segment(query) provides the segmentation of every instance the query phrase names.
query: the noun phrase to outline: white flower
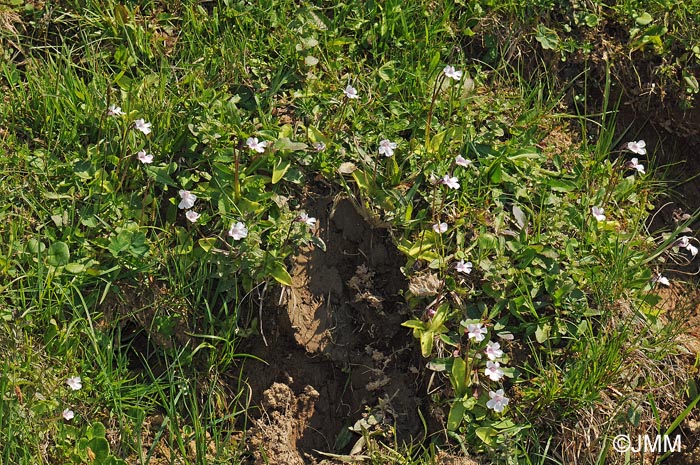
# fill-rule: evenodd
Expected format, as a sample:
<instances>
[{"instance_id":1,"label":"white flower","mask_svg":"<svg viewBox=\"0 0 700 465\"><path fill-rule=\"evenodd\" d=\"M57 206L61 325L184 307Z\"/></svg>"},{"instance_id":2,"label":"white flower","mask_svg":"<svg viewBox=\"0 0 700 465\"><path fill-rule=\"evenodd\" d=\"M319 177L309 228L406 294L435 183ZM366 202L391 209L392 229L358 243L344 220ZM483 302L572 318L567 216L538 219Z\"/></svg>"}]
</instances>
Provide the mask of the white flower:
<instances>
[{"instance_id":1,"label":"white flower","mask_svg":"<svg viewBox=\"0 0 700 465\"><path fill-rule=\"evenodd\" d=\"M471 160L466 159L460 155L459 155L455 157L455 163L458 165L466 168L467 167L472 163Z\"/></svg>"},{"instance_id":2,"label":"white flower","mask_svg":"<svg viewBox=\"0 0 700 465\"><path fill-rule=\"evenodd\" d=\"M458 81L461 79L463 72L461 71L457 71L453 66L449 65L447 65L443 70L444 74L449 78Z\"/></svg>"},{"instance_id":3,"label":"white flower","mask_svg":"<svg viewBox=\"0 0 700 465\"><path fill-rule=\"evenodd\" d=\"M325 150L326 148L326 144L323 142L317 142L314 144L314 148L317 152L321 152Z\"/></svg>"},{"instance_id":4,"label":"white flower","mask_svg":"<svg viewBox=\"0 0 700 465\"><path fill-rule=\"evenodd\" d=\"M470 274L472 270L473 266L472 262L465 262L464 260L460 260L455 266L456 271L466 274Z\"/></svg>"},{"instance_id":5,"label":"white flower","mask_svg":"<svg viewBox=\"0 0 700 465\"><path fill-rule=\"evenodd\" d=\"M597 206L593 206L591 210L594 217L597 221L604 221L606 220L606 216L604 214L604 209Z\"/></svg>"},{"instance_id":6,"label":"white flower","mask_svg":"<svg viewBox=\"0 0 700 465\"><path fill-rule=\"evenodd\" d=\"M115 105L111 105L108 109L107 111L107 115L110 116L120 116L124 114L124 113L120 107Z\"/></svg>"},{"instance_id":7,"label":"white flower","mask_svg":"<svg viewBox=\"0 0 700 465\"><path fill-rule=\"evenodd\" d=\"M694 246L690 243L690 238L687 236L682 236L676 243L676 245L682 248L684 248L690 252L692 256L696 256L698 252L698 248Z\"/></svg>"},{"instance_id":8,"label":"white flower","mask_svg":"<svg viewBox=\"0 0 700 465\"><path fill-rule=\"evenodd\" d=\"M482 323L477 323L475 324L468 324L466 330L469 339L475 339L477 343L483 341L488 331L485 327L483 327Z\"/></svg>"},{"instance_id":9,"label":"white flower","mask_svg":"<svg viewBox=\"0 0 700 465\"><path fill-rule=\"evenodd\" d=\"M232 237L235 240L240 240L248 236L248 230L245 225L241 222L237 222L232 225L230 230L228 231L228 235Z\"/></svg>"},{"instance_id":10,"label":"white flower","mask_svg":"<svg viewBox=\"0 0 700 465\"><path fill-rule=\"evenodd\" d=\"M146 150L142 150L137 153L137 158L144 164L151 164L153 161L153 155L151 154L147 154Z\"/></svg>"},{"instance_id":11,"label":"white flower","mask_svg":"<svg viewBox=\"0 0 700 465\"><path fill-rule=\"evenodd\" d=\"M489 395L490 399L486 404L489 409L493 409L494 411L499 412L503 411L504 407L508 405L509 399L504 396L504 389L500 389L495 392L490 390Z\"/></svg>"},{"instance_id":12,"label":"white flower","mask_svg":"<svg viewBox=\"0 0 700 465\"><path fill-rule=\"evenodd\" d=\"M349 99L355 99L359 98L358 94L356 89L350 85L349 85L343 90L343 94Z\"/></svg>"},{"instance_id":13,"label":"white flower","mask_svg":"<svg viewBox=\"0 0 700 465\"><path fill-rule=\"evenodd\" d=\"M447 223L442 222L444 223L436 223L432 225L432 228L436 233L441 234L447 231L448 227Z\"/></svg>"},{"instance_id":14,"label":"white flower","mask_svg":"<svg viewBox=\"0 0 700 465\"><path fill-rule=\"evenodd\" d=\"M638 158L632 158L625 166L630 169L634 169L638 171L639 173L644 174L645 174L645 170L644 165L640 164Z\"/></svg>"},{"instance_id":15,"label":"white flower","mask_svg":"<svg viewBox=\"0 0 700 465\"><path fill-rule=\"evenodd\" d=\"M143 134L147 135L152 132L151 127L151 123L145 122L144 119L138 119L134 121L134 127L138 130L142 132Z\"/></svg>"},{"instance_id":16,"label":"white flower","mask_svg":"<svg viewBox=\"0 0 700 465\"><path fill-rule=\"evenodd\" d=\"M267 141L259 141L258 138L254 137L249 137L246 141L246 145L247 145L249 149L259 153L263 153L268 143Z\"/></svg>"},{"instance_id":17,"label":"white flower","mask_svg":"<svg viewBox=\"0 0 700 465\"><path fill-rule=\"evenodd\" d=\"M487 361L485 371L485 375L489 377L493 381L499 381L504 375L504 373L500 366L498 362Z\"/></svg>"},{"instance_id":18,"label":"white flower","mask_svg":"<svg viewBox=\"0 0 700 465\"><path fill-rule=\"evenodd\" d=\"M646 150L646 144L644 140L640 140L635 142L634 141L626 143L626 148L632 152L639 155L644 155L647 153Z\"/></svg>"},{"instance_id":19,"label":"white flower","mask_svg":"<svg viewBox=\"0 0 700 465\"><path fill-rule=\"evenodd\" d=\"M196 212L193 210L188 210L185 215L188 220L193 223L194 223L198 220L201 215Z\"/></svg>"},{"instance_id":20,"label":"white flower","mask_svg":"<svg viewBox=\"0 0 700 465\"><path fill-rule=\"evenodd\" d=\"M189 191L185 190L179 190L178 194L181 198L181 202L178 204L178 208L183 209L189 209L193 207L196 200L197 200L197 196Z\"/></svg>"},{"instance_id":21,"label":"white flower","mask_svg":"<svg viewBox=\"0 0 700 465\"><path fill-rule=\"evenodd\" d=\"M74 376L76 377L71 377L66 380L66 384L71 388L69 389L76 391L81 389L82 387L82 381L80 377L78 376Z\"/></svg>"},{"instance_id":22,"label":"white flower","mask_svg":"<svg viewBox=\"0 0 700 465\"><path fill-rule=\"evenodd\" d=\"M67 421L69 421L75 417L74 413L71 409L67 408L63 410L62 414L63 418Z\"/></svg>"},{"instance_id":23,"label":"white flower","mask_svg":"<svg viewBox=\"0 0 700 465\"><path fill-rule=\"evenodd\" d=\"M390 157L394 154L394 150L397 148L397 143L392 142L386 139L380 141L378 151L380 155L385 155L386 157Z\"/></svg>"},{"instance_id":24,"label":"white flower","mask_svg":"<svg viewBox=\"0 0 700 465\"><path fill-rule=\"evenodd\" d=\"M460 185L457 177L450 177L447 173L441 180L440 182L450 188L455 189L459 189Z\"/></svg>"},{"instance_id":25,"label":"white flower","mask_svg":"<svg viewBox=\"0 0 700 465\"><path fill-rule=\"evenodd\" d=\"M670 286L670 282L668 278L663 276L659 273L656 274L656 275L652 277L651 282L654 283L658 283L665 286Z\"/></svg>"},{"instance_id":26,"label":"white flower","mask_svg":"<svg viewBox=\"0 0 700 465\"><path fill-rule=\"evenodd\" d=\"M485 353L489 360L494 361L499 358L503 356L503 352L500 348L500 343L495 343L491 341L487 341L487 346L485 350Z\"/></svg>"},{"instance_id":27,"label":"white flower","mask_svg":"<svg viewBox=\"0 0 700 465\"><path fill-rule=\"evenodd\" d=\"M306 212L302 212L298 217L296 221L302 222L306 224L309 227L313 228L315 225L317 221L317 219L313 217L309 217L307 213Z\"/></svg>"}]
</instances>

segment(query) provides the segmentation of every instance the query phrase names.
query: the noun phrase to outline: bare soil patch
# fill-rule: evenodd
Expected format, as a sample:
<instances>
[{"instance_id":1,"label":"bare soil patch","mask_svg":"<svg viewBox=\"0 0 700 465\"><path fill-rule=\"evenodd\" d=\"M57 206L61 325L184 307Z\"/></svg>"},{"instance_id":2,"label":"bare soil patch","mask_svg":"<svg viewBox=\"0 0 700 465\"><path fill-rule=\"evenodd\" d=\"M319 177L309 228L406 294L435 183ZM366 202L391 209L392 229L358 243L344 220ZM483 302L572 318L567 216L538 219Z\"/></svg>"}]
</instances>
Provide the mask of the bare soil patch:
<instances>
[{"instance_id":1,"label":"bare soil patch","mask_svg":"<svg viewBox=\"0 0 700 465\"><path fill-rule=\"evenodd\" d=\"M244 372L252 394L252 404L262 406L252 420L254 426L249 432L250 463L263 464L265 455L271 463L305 464L324 458L314 451L344 454L361 452L361 447L356 447L362 428L387 440L410 441L423 439L424 433L418 410L428 417L425 390L421 385L421 361L408 331L400 326L408 312L401 293L408 286L400 270L403 258L394 247L386 231L370 227L350 200L325 197L310 198L306 208L308 214L318 219L316 234L327 244L327 251L311 246L303 248L293 259L291 269L293 285L275 293L265 305L262 326L267 346L256 336L241 350L268 362L247 361Z\"/></svg>"}]
</instances>

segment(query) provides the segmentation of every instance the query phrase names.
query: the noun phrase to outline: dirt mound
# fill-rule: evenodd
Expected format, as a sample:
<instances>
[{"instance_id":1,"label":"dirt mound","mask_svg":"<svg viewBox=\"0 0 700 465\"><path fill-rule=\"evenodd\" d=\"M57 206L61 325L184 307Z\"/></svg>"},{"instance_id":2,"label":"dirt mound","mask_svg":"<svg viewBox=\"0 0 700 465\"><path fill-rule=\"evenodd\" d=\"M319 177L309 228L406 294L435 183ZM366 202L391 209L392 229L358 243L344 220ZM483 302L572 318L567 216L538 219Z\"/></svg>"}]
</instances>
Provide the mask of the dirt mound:
<instances>
[{"instance_id":1,"label":"dirt mound","mask_svg":"<svg viewBox=\"0 0 700 465\"><path fill-rule=\"evenodd\" d=\"M318 219L316 234L326 243L326 251L310 246L301 250L291 263L292 286L277 293L264 310L262 325L267 346L258 338L251 338L243 351L266 361L268 365L249 361L245 367L254 405L262 405L263 413L271 408L270 395L285 391L283 409L273 408L273 413L256 418L250 444L272 454L276 453L274 443L282 443L295 456L273 463L312 463L315 450L336 453L348 453L360 438L363 428L375 434L400 441L420 440L424 433L417 410L427 405L425 389L420 386L420 359L408 331L399 324L408 317L401 292L408 286L398 266L405 261L393 246L385 231L371 228L350 201L323 197L311 200L306 207L308 214Z\"/></svg>"}]
</instances>

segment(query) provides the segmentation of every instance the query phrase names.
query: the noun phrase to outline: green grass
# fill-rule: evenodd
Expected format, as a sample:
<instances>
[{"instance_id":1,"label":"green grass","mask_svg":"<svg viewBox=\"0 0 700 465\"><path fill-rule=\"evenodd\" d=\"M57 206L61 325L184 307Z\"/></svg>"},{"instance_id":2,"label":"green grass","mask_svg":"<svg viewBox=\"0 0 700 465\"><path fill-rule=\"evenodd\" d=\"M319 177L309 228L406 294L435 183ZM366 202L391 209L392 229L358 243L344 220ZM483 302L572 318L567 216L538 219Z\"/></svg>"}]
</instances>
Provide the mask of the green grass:
<instances>
[{"instance_id":1,"label":"green grass","mask_svg":"<svg viewBox=\"0 0 700 465\"><path fill-rule=\"evenodd\" d=\"M0 28L2 52L0 118L0 355L0 456L2 463L157 463L246 463L246 415L253 410L244 383L230 384L241 368L240 341L260 337L250 315L258 313L257 291L291 283L286 260L314 238L299 217L305 190L319 178L335 192L353 197L370 218L387 225L406 262L396 263L409 280L436 279L440 290L427 294L405 292L416 346L437 373L432 402L446 413L445 431L422 443L402 444L372 438L363 452L375 463L435 463L438 450L464 450L499 463L568 463L562 427L584 424L591 409L602 411L589 421L602 440L583 460L614 464L625 458L606 449L606 438L649 424L662 431L691 413L678 404L663 399L684 389L690 374L681 367L664 380L664 367L678 364L675 326L661 323L652 277L678 250L672 243L681 230L648 233L643 225L660 191L658 182L623 167L634 154L618 148L636 132L618 133L608 79L593 110L587 89L579 107L563 106L572 84L549 74L550 52L566 57L593 45L582 32L592 15L632 27L643 6L626 2L588 12L567 4L563 18L549 16L550 2L500 5L453 2L256 2L115 2L107 0L0 6L0 15L17 24ZM645 52L692 51L694 30L680 25L696 8L692 2L683 6L651 5L652 27L667 10L668 41ZM486 341L502 343L504 378L494 382L484 375ZM178 207L181 188L196 193L199 220L191 224ZM510 402L501 414L488 407L489 392L503 388ZM508 53L527 43L552 46L538 57ZM469 339L464 328L480 322L489 329L484 342ZM494 27L515 18L527 34L509 35ZM237 241L226 233L239 220L248 227L248 236ZM264 154L246 148L248 136L270 142ZM399 143L392 158L377 153L383 139ZM685 55L681 78L696 70L697 57ZM459 178L459 190L432 181L447 174ZM567 142L549 145L544 141L557 132L573 133ZM474 263L471 275L459 274L453 266L462 259ZM150 135L134 130L133 121L142 118L153 125ZM444 77L445 64L465 72L458 82ZM72 392L64 381L79 374L83 389ZM606 221L592 219L591 207L605 207ZM358 89L357 101L342 96L347 84ZM151 165L137 161L141 149L155 156ZM467 168L454 164L458 154L472 162ZM444 221L449 229L440 235L431 227ZM111 105L121 106L124 116L107 114ZM62 419L65 407L76 412L72 420ZM495 336L512 333L513 342Z\"/></svg>"}]
</instances>

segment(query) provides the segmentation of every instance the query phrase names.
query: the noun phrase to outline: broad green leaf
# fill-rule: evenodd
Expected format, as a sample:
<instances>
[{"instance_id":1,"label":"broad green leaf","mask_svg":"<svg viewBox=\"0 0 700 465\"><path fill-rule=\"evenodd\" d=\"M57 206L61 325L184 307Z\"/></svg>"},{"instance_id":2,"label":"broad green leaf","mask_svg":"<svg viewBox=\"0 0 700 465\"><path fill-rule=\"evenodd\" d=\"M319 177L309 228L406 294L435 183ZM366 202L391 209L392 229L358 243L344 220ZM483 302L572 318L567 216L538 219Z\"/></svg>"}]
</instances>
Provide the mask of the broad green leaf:
<instances>
[{"instance_id":1,"label":"broad green leaf","mask_svg":"<svg viewBox=\"0 0 700 465\"><path fill-rule=\"evenodd\" d=\"M535 36L536 40L541 44L542 48L546 50L549 49L553 50L558 48L559 44L559 38L556 31L546 27L541 24L538 24Z\"/></svg>"},{"instance_id":2,"label":"broad green leaf","mask_svg":"<svg viewBox=\"0 0 700 465\"><path fill-rule=\"evenodd\" d=\"M199 246L206 252L209 252L215 245L218 239L216 238L210 237L208 238L200 238L198 241Z\"/></svg>"},{"instance_id":3,"label":"broad green leaf","mask_svg":"<svg viewBox=\"0 0 700 465\"><path fill-rule=\"evenodd\" d=\"M451 370L451 366L454 360L451 356L447 358L439 358L431 360L426 366L430 370L438 372L443 372L449 370Z\"/></svg>"},{"instance_id":4,"label":"broad green leaf","mask_svg":"<svg viewBox=\"0 0 700 465\"><path fill-rule=\"evenodd\" d=\"M638 25L645 26L649 24L653 21L653 17L647 12L644 12L635 19L635 21Z\"/></svg>"},{"instance_id":5,"label":"broad green leaf","mask_svg":"<svg viewBox=\"0 0 700 465\"><path fill-rule=\"evenodd\" d=\"M304 150L309 147L307 144L298 142L291 141L288 137L283 137L275 141L274 148L281 151L300 151Z\"/></svg>"},{"instance_id":6,"label":"broad green leaf","mask_svg":"<svg viewBox=\"0 0 700 465\"><path fill-rule=\"evenodd\" d=\"M73 262L75 263L68 263L65 268L69 273L78 274L79 274L85 271L86 269L85 265L78 263Z\"/></svg>"},{"instance_id":7,"label":"broad green leaf","mask_svg":"<svg viewBox=\"0 0 700 465\"><path fill-rule=\"evenodd\" d=\"M363 171L359 170L352 171L352 175L356 182L359 188L364 191L369 193L370 191L372 181L369 175Z\"/></svg>"},{"instance_id":8,"label":"broad green leaf","mask_svg":"<svg viewBox=\"0 0 700 465\"><path fill-rule=\"evenodd\" d=\"M551 326L549 324L545 323L545 324L537 326L537 331L536 329L535 335L537 342L542 343L549 339L551 330Z\"/></svg>"},{"instance_id":9,"label":"broad green leaf","mask_svg":"<svg viewBox=\"0 0 700 465\"><path fill-rule=\"evenodd\" d=\"M454 359L451 372L453 384L455 390L455 394L459 397L465 396L467 390L466 375L466 362L460 356Z\"/></svg>"},{"instance_id":10,"label":"broad green leaf","mask_svg":"<svg viewBox=\"0 0 700 465\"><path fill-rule=\"evenodd\" d=\"M498 433L494 428L490 427L480 427L475 430L478 437L487 445L492 446L495 444L495 438Z\"/></svg>"},{"instance_id":11,"label":"broad green leaf","mask_svg":"<svg viewBox=\"0 0 700 465\"><path fill-rule=\"evenodd\" d=\"M432 352L434 340L434 333L429 331L425 331L427 332L422 333L420 337L420 341L421 351L423 357L428 358Z\"/></svg>"},{"instance_id":12,"label":"broad green leaf","mask_svg":"<svg viewBox=\"0 0 700 465\"><path fill-rule=\"evenodd\" d=\"M51 245L48 250L48 263L53 266L63 266L67 265L70 261L70 254L69 249L67 244L59 241Z\"/></svg>"},{"instance_id":13,"label":"broad green leaf","mask_svg":"<svg viewBox=\"0 0 700 465\"><path fill-rule=\"evenodd\" d=\"M166 185L177 188L178 186L172 179L169 175L177 170L177 164L173 162L163 166L146 166L145 169L147 175L158 183Z\"/></svg>"},{"instance_id":14,"label":"broad green leaf","mask_svg":"<svg viewBox=\"0 0 700 465\"><path fill-rule=\"evenodd\" d=\"M107 440L103 437L96 437L88 441L87 448L94 454L94 458L90 463L100 464L105 462L107 458L110 454L109 444ZM88 459L93 457L88 452Z\"/></svg>"},{"instance_id":15,"label":"broad green leaf","mask_svg":"<svg viewBox=\"0 0 700 465\"><path fill-rule=\"evenodd\" d=\"M317 236L312 236L310 240L310 241L314 246L318 248L324 252L326 252L327 248L325 243L322 238L321 238Z\"/></svg>"},{"instance_id":16,"label":"broad green leaf","mask_svg":"<svg viewBox=\"0 0 700 465\"><path fill-rule=\"evenodd\" d=\"M418 319L411 319L413 320L409 320L402 323L401 326L409 328L424 330L427 328L427 324L422 321Z\"/></svg>"},{"instance_id":17,"label":"broad green leaf","mask_svg":"<svg viewBox=\"0 0 700 465\"><path fill-rule=\"evenodd\" d=\"M273 278L280 283L286 286L292 286L292 278L286 269L283 263L276 260L272 262L272 263L268 271Z\"/></svg>"},{"instance_id":18,"label":"broad green leaf","mask_svg":"<svg viewBox=\"0 0 700 465\"><path fill-rule=\"evenodd\" d=\"M272 180L272 184L278 183L284 176L287 171L291 166L291 162L288 160L278 159L275 164L273 168Z\"/></svg>"},{"instance_id":19,"label":"broad green leaf","mask_svg":"<svg viewBox=\"0 0 700 465\"><path fill-rule=\"evenodd\" d=\"M451 408L448 416L447 427L448 431L455 431L459 427L462 422L464 417L465 409L463 402L460 400L455 401Z\"/></svg>"}]
</instances>

